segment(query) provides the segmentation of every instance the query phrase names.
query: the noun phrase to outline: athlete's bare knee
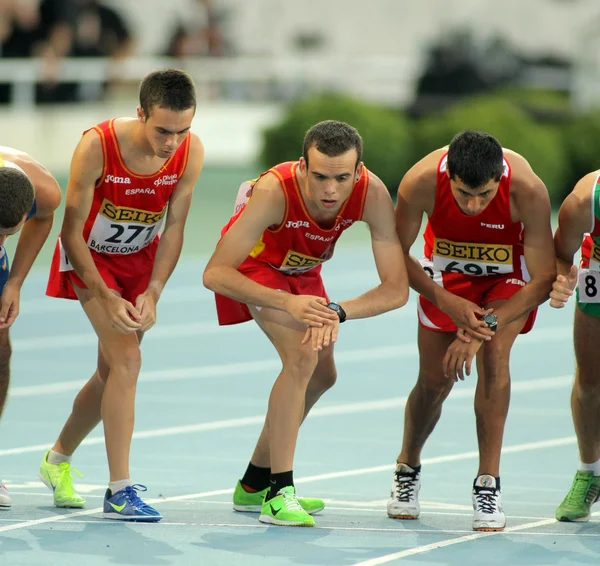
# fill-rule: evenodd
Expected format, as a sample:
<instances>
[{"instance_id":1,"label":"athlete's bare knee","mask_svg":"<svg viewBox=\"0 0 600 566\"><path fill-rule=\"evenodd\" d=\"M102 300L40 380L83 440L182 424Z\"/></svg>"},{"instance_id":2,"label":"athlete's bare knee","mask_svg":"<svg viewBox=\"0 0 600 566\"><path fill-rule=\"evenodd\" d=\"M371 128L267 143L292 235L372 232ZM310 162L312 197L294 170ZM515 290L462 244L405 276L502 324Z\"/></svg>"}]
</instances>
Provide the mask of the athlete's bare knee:
<instances>
[{"instance_id":1,"label":"athlete's bare knee","mask_svg":"<svg viewBox=\"0 0 600 566\"><path fill-rule=\"evenodd\" d=\"M111 352L109 355L109 371L110 375L118 375L124 378L130 378L137 379L141 368L142 361L140 348L136 345L132 345L130 346L125 346L117 352Z\"/></svg>"},{"instance_id":2,"label":"athlete's bare knee","mask_svg":"<svg viewBox=\"0 0 600 566\"><path fill-rule=\"evenodd\" d=\"M509 351L503 346L497 346L491 343L485 345L483 364L484 370L484 379L487 384L492 384L496 386L503 386L508 385L510 381L509 364Z\"/></svg>"},{"instance_id":3,"label":"athlete's bare knee","mask_svg":"<svg viewBox=\"0 0 600 566\"><path fill-rule=\"evenodd\" d=\"M588 398L600 398L600 375L597 371L581 370L580 367L576 373L575 385L580 395L584 395Z\"/></svg>"},{"instance_id":4,"label":"athlete's bare knee","mask_svg":"<svg viewBox=\"0 0 600 566\"><path fill-rule=\"evenodd\" d=\"M4 343L0 343L0 376L3 376L4 374L8 375L9 371L12 352L11 344L8 342Z\"/></svg>"},{"instance_id":5,"label":"athlete's bare knee","mask_svg":"<svg viewBox=\"0 0 600 566\"><path fill-rule=\"evenodd\" d=\"M293 375L296 378L308 382L311 378L317 366L318 360L318 354L311 348L306 345L289 352L284 356L283 363L285 371Z\"/></svg>"},{"instance_id":6,"label":"athlete's bare knee","mask_svg":"<svg viewBox=\"0 0 600 566\"><path fill-rule=\"evenodd\" d=\"M334 365L328 365L322 368L318 366L313 375L310 382L311 388L324 392L334 386L337 380L337 371Z\"/></svg>"},{"instance_id":7,"label":"athlete's bare knee","mask_svg":"<svg viewBox=\"0 0 600 566\"><path fill-rule=\"evenodd\" d=\"M440 369L440 373L432 373L421 371L420 373L415 387L421 396L426 398L430 403L441 403L447 398L454 384L453 380L444 376Z\"/></svg>"}]
</instances>

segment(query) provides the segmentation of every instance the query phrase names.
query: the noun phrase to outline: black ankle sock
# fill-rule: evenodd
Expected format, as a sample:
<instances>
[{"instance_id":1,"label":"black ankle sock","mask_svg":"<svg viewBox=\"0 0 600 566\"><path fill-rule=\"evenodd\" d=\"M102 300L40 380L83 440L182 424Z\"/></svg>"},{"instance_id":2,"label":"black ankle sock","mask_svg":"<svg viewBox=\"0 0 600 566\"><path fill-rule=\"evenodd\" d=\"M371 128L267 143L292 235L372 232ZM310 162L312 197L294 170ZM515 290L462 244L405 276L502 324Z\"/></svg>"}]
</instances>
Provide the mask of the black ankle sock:
<instances>
[{"instance_id":1,"label":"black ankle sock","mask_svg":"<svg viewBox=\"0 0 600 566\"><path fill-rule=\"evenodd\" d=\"M258 467L249 462L246 472L241 480L242 485L256 491L261 491L270 486L271 468Z\"/></svg>"},{"instance_id":2,"label":"black ankle sock","mask_svg":"<svg viewBox=\"0 0 600 566\"><path fill-rule=\"evenodd\" d=\"M271 487L269 493L267 494L266 501L276 496L278 491L284 487L293 486L293 472L291 469L290 471L272 474L271 473L270 480L270 485Z\"/></svg>"}]
</instances>

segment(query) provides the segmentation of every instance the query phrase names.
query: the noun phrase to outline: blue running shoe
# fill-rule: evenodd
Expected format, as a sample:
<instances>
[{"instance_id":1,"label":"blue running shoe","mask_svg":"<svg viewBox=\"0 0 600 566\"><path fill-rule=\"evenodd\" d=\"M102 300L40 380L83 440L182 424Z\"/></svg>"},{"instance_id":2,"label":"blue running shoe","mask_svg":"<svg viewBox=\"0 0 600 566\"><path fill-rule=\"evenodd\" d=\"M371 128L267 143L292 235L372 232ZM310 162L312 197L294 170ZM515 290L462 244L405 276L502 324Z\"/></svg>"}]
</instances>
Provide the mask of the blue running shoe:
<instances>
[{"instance_id":1,"label":"blue running shoe","mask_svg":"<svg viewBox=\"0 0 600 566\"><path fill-rule=\"evenodd\" d=\"M141 491L148 491L145 485L135 484L113 494L107 489L104 500L103 517L109 519L145 522L156 522L162 519L161 514L153 507L143 502L136 492Z\"/></svg>"}]
</instances>

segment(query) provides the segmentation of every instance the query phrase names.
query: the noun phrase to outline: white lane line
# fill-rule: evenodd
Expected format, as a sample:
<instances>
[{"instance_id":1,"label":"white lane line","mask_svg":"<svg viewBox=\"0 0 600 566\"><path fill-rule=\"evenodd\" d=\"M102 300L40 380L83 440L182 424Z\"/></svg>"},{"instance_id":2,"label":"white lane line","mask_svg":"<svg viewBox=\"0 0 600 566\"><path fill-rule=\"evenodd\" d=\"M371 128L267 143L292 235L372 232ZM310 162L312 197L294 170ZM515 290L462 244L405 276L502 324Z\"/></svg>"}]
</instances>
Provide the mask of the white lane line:
<instances>
[{"instance_id":1,"label":"white lane line","mask_svg":"<svg viewBox=\"0 0 600 566\"><path fill-rule=\"evenodd\" d=\"M436 535L439 534L456 534L469 533L473 531L463 530L413 529L407 530L396 528L360 527L320 526L315 526L315 530L322 530L360 532L373 532L411 534L415 533ZM181 526L207 528L263 529L270 528L262 523L249 524L231 523L219 522L171 522L163 520L158 523L162 526ZM574 532L570 533L554 532L535 532L531 533L527 532L514 532L513 535L522 535L530 537L538 536L539 537L549 536L564 537L578 537L596 538L600 537L600 533L580 533ZM60 522L64 524L81 525L93 524L105 526L118 525L122 525L121 521L97 520L73 520L65 519ZM19 523L19 519L0 519L0 523Z\"/></svg>"},{"instance_id":2,"label":"white lane line","mask_svg":"<svg viewBox=\"0 0 600 566\"><path fill-rule=\"evenodd\" d=\"M226 336L252 332L259 332L255 324L247 323L219 327L215 316L214 320L206 320L198 322L167 324L158 324L144 337L144 344L149 341L185 338L208 335L215 336ZM17 352L51 350L61 349L67 345L69 349L97 345L97 336L87 327L84 332L69 334L58 334L28 338L13 338L12 343L13 351ZM409 309L400 309L384 314L388 322L413 317L414 313Z\"/></svg>"},{"instance_id":3,"label":"white lane line","mask_svg":"<svg viewBox=\"0 0 600 566\"><path fill-rule=\"evenodd\" d=\"M241 375L270 372L275 373L281 369L281 361L276 359L223 364L205 365L163 370L141 371L139 379L141 383L150 382L169 382L179 380L183 380ZM416 356L415 347L409 343L404 345L385 346L336 352L336 364L356 363L386 360ZM9 395L13 397L26 397L79 390L88 380L72 380L47 384L16 387L11 388Z\"/></svg>"},{"instance_id":4,"label":"white lane line","mask_svg":"<svg viewBox=\"0 0 600 566\"><path fill-rule=\"evenodd\" d=\"M375 558L357 563L353 566L376 566L411 556L450 546L460 544L481 538L506 534L516 535L561 536L580 536L579 532L567 533L526 533L521 531L526 531L540 527L558 524L555 518L550 518L509 527L500 532L490 532L474 533L456 538L420 546ZM592 515L596 516L600 514L597 512Z\"/></svg>"},{"instance_id":5,"label":"white lane line","mask_svg":"<svg viewBox=\"0 0 600 566\"><path fill-rule=\"evenodd\" d=\"M213 421L188 425L184 425L134 432L133 439L145 439L243 427L262 424L264 420L264 414L254 416ZM311 411L309 419L349 414L355 414L400 408L405 405L407 397L396 397L387 399L349 403L319 407ZM570 376L558 376L560 377L538 379L515 383L512 389L513 393L547 390L551 388L562 388L570 386ZM0 450L0 456L29 453L47 449L51 443L26 446ZM451 400L470 398L474 395L474 388L454 390L450 396ZM93 436L83 441L82 446L104 444L104 436ZM558 440L563 443L570 444L574 437ZM443 461L453 461L452 456L442 456L441 458L451 458ZM532 447L539 443L530 443ZM351 359L353 353L348 353ZM478 454L474 451L468 454ZM555 440L546 442L558 442Z\"/></svg>"},{"instance_id":6,"label":"white lane line","mask_svg":"<svg viewBox=\"0 0 600 566\"><path fill-rule=\"evenodd\" d=\"M101 507L92 509L73 512L27 521L12 525L0 526L0 532L21 529L42 524L55 522L77 517L93 515L103 512ZM352 470L348 470L299 478L295 483L309 483L333 478L354 476L379 471L391 470L394 466L381 466ZM196 499L233 494L233 488L174 496L165 498L147 499L147 503L154 504L178 501L190 501ZM510 453L547 448L562 444L566 440L561 438L515 445L503 448L503 453ZM423 460L423 464L431 464L476 457L477 453L471 452L449 455L445 457L432 458ZM503 532L528 529L555 523L555 519L550 519L508 528ZM480 533L467 537L461 537L461 542L488 535L499 534L497 533ZM439 547L435 545L427 545L426 550L421 550L421 552ZM364 562L362 566L371 566L371 562ZM446 545L456 543L446 541ZM385 562L372 562L373 565ZM392 560L396 558L394 553Z\"/></svg>"},{"instance_id":7,"label":"white lane line","mask_svg":"<svg viewBox=\"0 0 600 566\"><path fill-rule=\"evenodd\" d=\"M141 383L150 382L168 382L180 380L199 379L279 371L282 363L277 359L196 366L162 370L142 371L139 378ZM352 350L339 350L336 354L336 363L340 364L390 360L401 358L416 357L418 352L412 343L398 345L374 347ZM71 380L39 385L18 386L10 388L10 397L26 397L53 394L71 391L77 391L85 384L86 380ZM514 391L528 383L533 383L538 380L528 380L522 381L514 380L512 387ZM553 380L572 380L572 376L562 376L548 379ZM555 381L548 381L548 388L556 386Z\"/></svg>"}]
</instances>

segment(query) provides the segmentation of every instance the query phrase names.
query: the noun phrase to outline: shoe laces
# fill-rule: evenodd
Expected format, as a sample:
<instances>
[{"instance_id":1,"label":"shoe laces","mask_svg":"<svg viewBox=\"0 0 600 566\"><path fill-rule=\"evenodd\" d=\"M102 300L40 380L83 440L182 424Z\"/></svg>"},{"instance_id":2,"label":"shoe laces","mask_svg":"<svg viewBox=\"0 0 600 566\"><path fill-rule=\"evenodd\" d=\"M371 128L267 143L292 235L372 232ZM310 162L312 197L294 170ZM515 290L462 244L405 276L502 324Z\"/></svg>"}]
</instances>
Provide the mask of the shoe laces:
<instances>
[{"instance_id":1,"label":"shoe laces","mask_svg":"<svg viewBox=\"0 0 600 566\"><path fill-rule=\"evenodd\" d=\"M494 514L498 512L497 499L499 495L499 491L496 489L491 489L487 488L483 489L475 486L475 497L477 504L477 511L487 514Z\"/></svg>"},{"instance_id":2,"label":"shoe laces","mask_svg":"<svg viewBox=\"0 0 600 566\"><path fill-rule=\"evenodd\" d=\"M125 498L128 503L132 506L136 508L141 509L147 506L143 501L138 495L138 491L147 491L147 486L140 484L133 484L135 485L126 486L124 490L125 492Z\"/></svg>"},{"instance_id":3,"label":"shoe laces","mask_svg":"<svg viewBox=\"0 0 600 566\"><path fill-rule=\"evenodd\" d=\"M291 511L302 511L303 509L299 503L296 494L292 492L287 492L283 491L282 493L284 501L284 504L287 509Z\"/></svg>"},{"instance_id":4,"label":"shoe laces","mask_svg":"<svg viewBox=\"0 0 600 566\"><path fill-rule=\"evenodd\" d=\"M418 479L419 472L396 471L394 472L395 478L394 484L395 494L395 498L399 501L404 502L408 502L414 499L416 486Z\"/></svg>"},{"instance_id":5,"label":"shoe laces","mask_svg":"<svg viewBox=\"0 0 600 566\"><path fill-rule=\"evenodd\" d=\"M596 500L600 488L598 486L590 485L590 481L588 477L577 474L567 496L568 505L577 506L584 502L591 504Z\"/></svg>"},{"instance_id":6,"label":"shoe laces","mask_svg":"<svg viewBox=\"0 0 600 566\"><path fill-rule=\"evenodd\" d=\"M74 468L67 462L61 462L59 465L59 471L60 475L59 480L60 483L65 483L69 485L71 484L74 478L74 473L78 475L79 477L83 477L83 475L78 469Z\"/></svg>"}]
</instances>

